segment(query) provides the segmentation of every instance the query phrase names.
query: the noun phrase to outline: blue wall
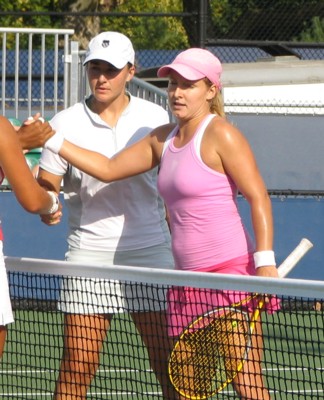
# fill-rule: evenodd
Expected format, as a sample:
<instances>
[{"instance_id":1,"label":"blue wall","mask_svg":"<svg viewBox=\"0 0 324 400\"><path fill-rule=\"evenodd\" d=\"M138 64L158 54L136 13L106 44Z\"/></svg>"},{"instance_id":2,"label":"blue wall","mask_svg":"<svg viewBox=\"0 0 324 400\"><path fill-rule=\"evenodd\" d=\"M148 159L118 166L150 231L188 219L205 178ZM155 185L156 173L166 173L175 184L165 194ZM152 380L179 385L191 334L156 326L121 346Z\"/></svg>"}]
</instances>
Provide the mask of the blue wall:
<instances>
[{"instance_id":1,"label":"blue wall","mask_svg":"<svg viewBox=\"0 0 324 400\"><path fill-rule=\"evenodd\" d=\"M228 115L229 120L236 125L243 132L250 144L255 156L261 173L269 190L289 190L324 191L324 170L323 165L324 143L324 115L291 115L279 114L271 115L250 113L252 114L244 114Z\"/></svg>"},{"instance_id":2,"label":"blue wall","mask_svg":"<svg viewBox=\"0 0 324 400\"><path fill-rule=\"evenodd\" d=\"M61 224L56 226L48 226L42 223L39 216L27 213L19 204L12 192L0 192L0 212L4 235L4 251L6 256L37 258L43 258L60 260L64 259L64 255L67 248L66 242L67 230L67 218L64 214Z\"/></svg>"},{"instance_id":3,"label":"blue wall","mask_svg":"<svg viewBox=\"0 0 324 400\"><path fill-rule=\"evenodd\" d=\"M324 280L324 237L323 232L324 210L324 199L312 197L302 198L288 198L272 197L275 226L275 248L278 264L286 257L300 241L302 237L306 237L314 243L314 247L295 268L289 277ZM11 192L0 192L0 204L1 216L5 237L5 255L19 257L45 258L62 260L66 251L67 219L65 214L61 225L49 227L43 224L37 215L30 215L22 209ZM239 203L243 218L251 233L249 204L240 196Z\"/></svg>"},{"instance_id":4,"label":"blue wall","mask_svg":"<svg viewBox=\"0 0 324 400\"><path fill-rule=\"evenodd\" d=\"M297 265L288 277L308 279L324 280L324 237L323 232L324 210L324 198L307 197L303 198L299 197L293 198L277 197L273 197L272 202L275 234L274 247L276 254L277 262L279 265L296 246L304 236L307 238L315 245ZM250 232L252 232L250 220L250 215L249 206L246 200L240 198L239 203L243 218Z\"/></svg>"}]
</instances>

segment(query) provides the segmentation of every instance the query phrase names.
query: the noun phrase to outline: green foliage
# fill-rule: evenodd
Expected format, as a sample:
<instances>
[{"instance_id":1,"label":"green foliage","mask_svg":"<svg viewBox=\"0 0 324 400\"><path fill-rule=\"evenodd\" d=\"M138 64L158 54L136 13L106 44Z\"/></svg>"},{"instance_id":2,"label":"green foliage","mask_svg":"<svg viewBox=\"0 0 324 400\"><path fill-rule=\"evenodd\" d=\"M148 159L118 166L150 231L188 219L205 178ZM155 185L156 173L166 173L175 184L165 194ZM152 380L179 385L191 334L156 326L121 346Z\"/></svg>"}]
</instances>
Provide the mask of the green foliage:
<instances>
[{"instance_id":1,"label":"green foliage","mask_svg":"<svg viewBox=\"0 0 324 400\"><path fill-rule=\"evenodd\" d=\"M136 49L175 49L188 47L188 42L186 33L183 28L181 18L171 17L154 17L153 15L158 12L182 12L182 0L160 0L156 1L148 0L127 0L117 2L117 6L105 5L98 5L100 6L92 11L109 11L121 13L131 12L136 13L149 13L153 16L143 17L132 16L130 17L106 17L104 16L100 18L100 31L109 30L117 30L122 32L132 38L134 45ZM1 0L1 11L31 11L35 12L40 11L68 11L72 4L76 3L76 0L65 1L57 0ZM7 27L26 27L49 28L61 28L64 20L63 18L58 17L42 16L36 15L34 16L0 16L0 26ZM23 47L27 46L27 42L21 44ZM14 38L8 42L13 44Z\"/></svg>"},{"instance_id":2,"label":"green foliage","mask_svg":"<svg viewBox=\"0 0 324 400\"><path fill-rule=\"evenodd\" d=\"M310 41L318 41L323 38L322 33L321 21L315 20L310 27L310 21L317 15L323 16L323 0L210 0L209 2L213 27L213 34L215 38L238 40L262 40L285 41L295 40Z\"/></svg>"},{"instance_id":3,"label":"green foliage","mask_svg":"<svg viewBox=\"0 0 324 400\"><path fill-rule=\"evenodd\" d=\"M216 36L221 36L225 34L230 30L232 25L236 23L236 21L248 13L252 13L259 9L264 8L264 0L210 0L211 16L212 21L214 25L215 33ZM269 8L269 0L266 0L268 6Z\"/></svg>"},{"instance_id":4,"label":"green foliage","mask_svg":"<svg viewBox=\"0 0 324 400\"><path fill-rule=\"evenodd\" d=\"M1 11L9 12L13 11L30 12L37 12L41 11L45 12L51 10L55 10L58 5L58 0L1 0ZM3 27L22 27L26 28L29 27L50 28L54 28L53 24L53 20L48 16L41 16L37 15L33 16L24 16L18 17L14 15L7 16L0 16L0 25Z\"/></svg>"},{"instance_id":5,"label":"green foliage","mask_svg":"<svg viewBox=\"0 0 324 400\"><path fill-rule=\"evenodd\" d=\"M60 20L55 20L47 15L20 16L12 15L0 16L0 27L23 28L60 28ZM58 0L1 0L1 11L8 12L17 12L18 10L24 12L35 12L53 10L58 5ZM14 34L8 34L7 42L8 44L8 48L12 48L15 42L15 38ZM21 48L27 48L28 38L25 36L21 36L21 40L20 44ZM41 39L37 37L33 42L34 48L40 46L40 43L36 43ZM49 40L53 41L53 37Z\"/></svg>"},{"instance_id":6,"label":"green foliage","mask_svg":"<svg viewBox=\"0 0 324 400\"><path fill-rule=\"evenodd\" d=\"M154 17L154 13L171 12L181 12L181 6L182 4L180 0L162 0L158 1L144 0L140 1L136 0L128 0L114 9L114 12L148 13L153 16L105 17L101 18L101 30L116 30L125 34L131 38L134 46L137 50L142 49L161 49L168 50L188 47L188 42L186 33L183 28L181 19L174 17Z\"/></svg>"},{"instance_id":7,"label":"green foliage","mask_svg":"<svg viewBox=\"0 0 324 400\"><path fill-rule=\"evenodd\" d=\"M104 30L117 30L123 32L131 38L136 49L161 49L166 50L186 48L196 42L199 35L199 26L196 14L199 9L200 0L91 0L1 0L1 11L10 14L0 17L0 26L7 27L59 28L66 27L68 22L76 31L74 39L86 44L89 38ZM212 38L238 40L273 40L284 41L295 40L307 42L324 42L324 28L322 0L208 0L208 8L207 37ZM40 15L26 16L10 15L11 12L23 11L27 12L68 11L72 9L110 12L112 16L90 17L72 17ZM192 17L183 19L179 16L157 16L157 13L179 13L184 10L193 12ZM134 16L120 16L115 13L134 13ZM12 47L14 43L14 35L8 39ZM135 13L145 13L145 16L139 16ZM24 43L20 44L27 47L26 39ZM73 22L77 20L78 24Z\"/></svg>"},{"instance_id":8,"label":"green foliage","mask_svg":"<svg viewBox=\"0 0 324 400\"><path fill-rule=\"evenodd\" d=\"M317 16L313 18L312 17L312 21L311 26L302 31L299 37L294 39L297 41L306 42L324 42L324 18L320 19L321 18Z\"/></svg>"}]
</instances>

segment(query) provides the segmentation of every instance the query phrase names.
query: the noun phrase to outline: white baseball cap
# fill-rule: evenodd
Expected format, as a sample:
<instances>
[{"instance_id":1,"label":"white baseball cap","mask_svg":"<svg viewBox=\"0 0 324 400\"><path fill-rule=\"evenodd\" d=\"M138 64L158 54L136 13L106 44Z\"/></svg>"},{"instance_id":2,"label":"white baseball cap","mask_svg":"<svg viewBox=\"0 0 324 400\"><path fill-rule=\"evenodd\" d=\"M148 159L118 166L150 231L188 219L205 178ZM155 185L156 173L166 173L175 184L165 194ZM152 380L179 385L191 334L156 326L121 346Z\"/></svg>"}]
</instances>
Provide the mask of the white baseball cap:
<instances>
[{"instance_id":1,"label":"white baseball cap","mask_svg":"<svg viewBox=\"0 0 324 400\"><path fill-rule=\"evenodd\" d=\"M89 43L85 58L83 65L87 63L92 60L101 60L107 62L111 64L118 69L122 69L128 63L134 65L135 61L135 52L132 44L128 37L118 32L114 32L103 32L94 37Z\"/></svg>"}]
</instances>

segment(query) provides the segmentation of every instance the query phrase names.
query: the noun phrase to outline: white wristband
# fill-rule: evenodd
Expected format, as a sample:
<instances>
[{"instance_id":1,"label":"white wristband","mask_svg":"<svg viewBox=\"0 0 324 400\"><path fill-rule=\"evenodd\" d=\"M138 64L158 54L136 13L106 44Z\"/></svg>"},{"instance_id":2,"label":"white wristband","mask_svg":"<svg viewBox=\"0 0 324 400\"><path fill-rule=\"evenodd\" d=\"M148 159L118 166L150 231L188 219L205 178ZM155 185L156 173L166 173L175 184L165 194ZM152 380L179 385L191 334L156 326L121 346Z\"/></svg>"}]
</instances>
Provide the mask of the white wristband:
<instances>
[{"instance_id":1,"label":"white wristband","mask_svg":"<svg viewBox=\"0 0 324 400\"><path fill-rule=\"evenodd\" d=\"M264 266L272 266L276 265L276 264L274 252L275 251L269 250L265 251L260 251L256 252L253 254L254 260L255 268L258 268Z\"/></svg>"},{"instance_id":2,"label":"white wristband","mask_svg":"<svg viewBox=\"0 0 324 400\"><path fill-rule=\"evenodd\" d=\"M50 196L52 201L52 205L48 211L47 210L46 214L52 214L59 210L59 199L56 193L52 191L47 191L48 195Z\"/></svg>"},{"instance_id":3,"label":"white wristband","mask_svg":"<svg viewBox=\"0 0 324 400\"><path fill-rule=\"evenodd\" d=\"M44 148L48 149L53 152L53 153L58 154L62 146L64 141L64 137L62 133L58 132L56 132L52 137L45 142L44 147Z\"/></svg>"}]
</instances>

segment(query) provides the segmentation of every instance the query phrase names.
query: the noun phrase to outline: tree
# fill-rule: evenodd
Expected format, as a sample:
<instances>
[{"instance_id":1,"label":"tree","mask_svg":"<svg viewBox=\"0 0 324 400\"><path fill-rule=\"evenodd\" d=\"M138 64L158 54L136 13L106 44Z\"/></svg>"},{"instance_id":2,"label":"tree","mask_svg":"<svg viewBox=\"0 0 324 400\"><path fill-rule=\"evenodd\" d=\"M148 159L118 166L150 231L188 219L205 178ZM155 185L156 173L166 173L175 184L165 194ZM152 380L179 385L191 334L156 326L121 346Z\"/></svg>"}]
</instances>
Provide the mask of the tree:
<instances>
[{"instance_id":1,"label":"tree","mask_svg":"<svg viewBox=\"0 0 324 400\"><path fill-rule=\"evenodd\" d=\"M320 19L321 18L317 16L312 19L312 21L311 26L306 28L305 30L301 32L300 36L295 39L296 41L307 42L324 42L324 18Z\"/></svg>"},{"instance_id":2,"label":"tree","mask_svg":"<svg viewBox=\"0 0 324 400\"><path fill-rule=\"evenodd\" d=\"M213 34L214 38L228 39L232 40L285 41L291 41L294 37L299 37L304 30L309 28L312 22L313 16L324 16L324 5L322 0L215 0L210 0L214 30Z\"/></svg>"},{"instance_id":3,"label":"tree","mask_svg":"<svg viewBox=\"0 0 324 400\"><path fill-rule=\"evenodd\" d=\"M168 0L25 0L1 0L1 12L10 13L0 17L0 25L14 27L74 28L75 32L73 39L80 43L81 48L85 48L92 37L104 30L118 30L130 36L137 49L178 49L201 45L205 34L207 39L262 41L322 41L323 30L324 4L323 0ZM201 29L198 12L204 3L206 9L204 15L207 25L205 31ZM71 12L71 16L59 15L54 16L36 14L45 11ZM103 13L99 16L76 16L75 12L94 13ZM25 12L33 12L34 14L9 15L18 11ZM162 16L157 13L179 13L179 15ZM180 12L190 13L191 16L181 17ZM127 11L134 14L126 16Z\"/></svg>"},{"instance_id":4,"label":"tree","mask_svg":"<svg viewBox=\"0 0 324 400\"><path fill-rule=\"evenodd\" d=\"M111 16L95 16L91 17L77 16L64 17L64 27L76 29L73 39L78 41L81 48L85 48L92 37L105 30L114 30L122 32L132 38L133 43L137 49L153 48L158 49L175 49L181 47L187 47L188 43L185 30L183 28L180 18L168 17L153 17L156 12L181 12L181 0L161 0L153 2L150 0L59 0L59 7L62 11L81 12L100 12L111 13ZM152 14L152 16L138 16L116 15L116 13L143 13Z\"/></svg>"},{"instance_id":5,"label":"tree","mask_svg":"<svg viewBox=\"0 0 324 400\"><path fill-rule=\"evenodd\" d=\"M48 15L38 15L37 12L57 8L58 0L17 0L1 0L1 11L8 14L0 17L0 26L5 27L29 28L42 27L60 28L61 24L57 21L56 22ZM14 34L7 34L7 43L9 49L15 45L15 38ZM26 36L21 38L20 47L27 47L27 42L28 38ZM34 47L40 46L40 37L32 39ZM33 15L24 15L25 11L29 12L33 12ZM14 13L18 11L22 13L17 17ZM52 38L48 40L54 40Z\"/></svg>"},{"instance_id":6,"label":"tree","mask_svg":"<svg viewBox=\"0 0 324 400\"><path fill-rule=\"evenodd\" d=\"M197 17L198 12L202 4L205 6L204 15L206 27L206 32L205 30L206 37L210 37L213 32L213 22L211 17L213 12L212 11L211 2L208 0L190 0L183 0L183 11L192 15L188 17L183 17L183 25L186 31L188 38L191 47L197 47L202 45L201 40L207 39L201 37L200 28L200 23Z\"/></svg>"},{"instance_id":7,"label":"tree","mask_svg":"<svg viewBox=\"0 0 324 400\"><path fill-rule=\"evenodd\" d=\"M131 12L132 13L143 13L152 15L138 16L126 16L118 17L114 16L102 18L102 30L116 30L125 34L131 38L136 49L160 49L167 50L188 47L188 42L186 33L182 25L180 18L173 17L153 16L158 13L164 13L181 12L181 0L162 0L153 2L150 0L128 0L117 6L113 11L123 13Z\"/></svg>"},{"instance_id":8,"label":"tree","mask_svg":"<svg viewBox=\"0 0 324 400\"><path fill-rule=\"evenodd\" d=\"M42 15L43 16L36 15L40 11L54 9L57 5L58 0L30 0L26 1L20 0L1 0L1 12L7 12L7 15L0 18L0 26L5 27L32 27L53 26L52 21L50 16ZM35 14L32 16L24 16L23 13L27 11L31 11ZM9 13L17 12L18 9L21 14L17 19L17 16Z\"/></svg>"},{"instance_id":9,"label":"tree","mask_svg":"<svg viewBox=\"0 0 324 400\"><path fill-rule=\"evenodd\" d=\"M99 17L95 16L76 16L72 15L70 16L65 16L63 20L63 24L65 28L70 28L75 30L75 35L74 33L73 39L78 41L81 48L86 48L89 40L100 31L100 21ZM62 11L70 11L71 13L80 12L97 12L100 5L100 0L59 0L59 6Z\"/></svg>"}]
</instances>

